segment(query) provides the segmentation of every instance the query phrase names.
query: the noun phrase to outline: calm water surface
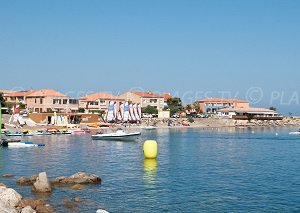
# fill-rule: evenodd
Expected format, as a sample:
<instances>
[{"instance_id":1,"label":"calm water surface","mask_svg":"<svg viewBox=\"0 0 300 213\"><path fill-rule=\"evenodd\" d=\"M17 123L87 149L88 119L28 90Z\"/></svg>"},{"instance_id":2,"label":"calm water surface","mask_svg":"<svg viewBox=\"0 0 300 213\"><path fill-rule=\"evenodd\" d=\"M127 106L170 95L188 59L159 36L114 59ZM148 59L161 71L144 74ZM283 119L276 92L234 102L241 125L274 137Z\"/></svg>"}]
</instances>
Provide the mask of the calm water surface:
<instances>
[{"instance_id":1,"label":"calm water surface","mask_svg":"<svg viewBox=\"0 0 300 213\"><path fill-rule=\"evenodd\" d=\"M89 135L75 136L51 136L27 138L27 140L46 143L46 146L37 148L1 149L0 164L1 173L14 173L16 177L8 179L0 177L0 181L14 188L26 197L34 197L29 187L21 187L16 185L17 178L21 176L29 176L45 170L50 178L65 175L70 175L79 171L96 174L102 177L102 184L87 186L83 191L74 191L66 187L57 188L49 197L43 197L60 212L69 212L63 205L63 199L68 198L81 197L84 201L74 212L94 212L99 208L105 209L111 212L209 212L213 211L222 212L226 211L241 212L300 212L300 136L288 135L289 129L275 129L253 130L244 129L200 130L196 129L174 130L143 131L141 141L135 142L92 141ZM144 139L154 139L158 141L159 147L159 154L157 160L144 160L142 149Z\"/></svg>"}]
</instances>

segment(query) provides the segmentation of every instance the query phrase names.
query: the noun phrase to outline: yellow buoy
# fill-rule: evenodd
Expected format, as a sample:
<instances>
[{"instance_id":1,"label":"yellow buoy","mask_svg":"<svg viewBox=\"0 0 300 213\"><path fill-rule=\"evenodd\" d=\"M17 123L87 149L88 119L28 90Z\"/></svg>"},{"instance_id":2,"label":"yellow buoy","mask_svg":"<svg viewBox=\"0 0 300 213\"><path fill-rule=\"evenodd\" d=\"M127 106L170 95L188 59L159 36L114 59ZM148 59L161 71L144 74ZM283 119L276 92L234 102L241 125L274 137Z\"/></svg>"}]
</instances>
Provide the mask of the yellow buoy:
<instances>
[{"instance_id":1,"label":"yellow buoy","mask_svg":"<svg viewBox=\"0 0 300 213\"><path fill-rule=\"evenodd\" d=\"M152 159L157 157L158 147L157 142L154 140L146 140L144 143L143 147L144 153L145 158L149 159L149 158L151 159L152 157Z\"/></svg>"}]
</instances>

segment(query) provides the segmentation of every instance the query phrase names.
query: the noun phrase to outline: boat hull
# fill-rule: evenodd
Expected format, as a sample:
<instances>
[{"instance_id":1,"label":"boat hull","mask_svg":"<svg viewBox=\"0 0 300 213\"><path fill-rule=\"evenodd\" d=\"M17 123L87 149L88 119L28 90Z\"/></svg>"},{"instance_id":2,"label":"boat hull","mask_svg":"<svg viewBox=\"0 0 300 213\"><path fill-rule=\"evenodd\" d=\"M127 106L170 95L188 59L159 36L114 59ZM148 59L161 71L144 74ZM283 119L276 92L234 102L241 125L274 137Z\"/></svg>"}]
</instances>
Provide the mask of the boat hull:
<instances>
[{"instance_id":1,"label":"boat hull","mask_svg":"<svg viewBox=\"0 0 300 213\"><path fill-rule=\"evenodd\" d=\"M99 140L116 141L132 141L136 140L140 137L141 133L139 132L135 133L130 133L122 135L116 135L106 134L102 134L92 135L92 139L95 140Z\"/></svg>"}]
</instances>

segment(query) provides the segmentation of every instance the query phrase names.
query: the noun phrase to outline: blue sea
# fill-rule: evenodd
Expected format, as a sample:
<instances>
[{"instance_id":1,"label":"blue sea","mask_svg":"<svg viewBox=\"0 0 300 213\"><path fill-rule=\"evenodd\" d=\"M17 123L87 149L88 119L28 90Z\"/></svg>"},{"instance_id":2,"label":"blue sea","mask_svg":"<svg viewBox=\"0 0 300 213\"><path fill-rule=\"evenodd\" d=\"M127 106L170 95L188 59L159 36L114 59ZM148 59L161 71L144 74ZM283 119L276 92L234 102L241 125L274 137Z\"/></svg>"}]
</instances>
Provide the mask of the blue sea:
<instances>
[{"instance_id":1,"label":"blue sea","mask_svg":"<svg viewBox=\"0 0 300 213\"><path fill-rule=\"evenodd\" d=\"M16 180L21 176L30 176L45 170L50 178L69 175L81 171L99 175L102 180L102 185L90 185L79 191L75 191L67 187L57 187L51 195L42 197L55 208L56 212L95 212L100 208L112 212L238 212L300 212L300 135L289 135L288 132L297 129L276 129L272 128L256 129L239 129L233 128L215 129L164 129L152 131L143 131L140 140L136 142L92 141L89 135L70 135L35 137L29 137L24 139L35 142L45 143L46 147L28 148L0 148L0 164L1 174L0 181L20 192L24 197L41 198L37 195L31 193L31 187L16 185ZM154 160L144 160L142 148L145 139L152 139L157 140L159 148L158 158ZM64 206L64 198L80 197L83 201L72 211ZM6 173L13 173L15 177L6 179L1 176Z\"/></svg>"}]
</instances>

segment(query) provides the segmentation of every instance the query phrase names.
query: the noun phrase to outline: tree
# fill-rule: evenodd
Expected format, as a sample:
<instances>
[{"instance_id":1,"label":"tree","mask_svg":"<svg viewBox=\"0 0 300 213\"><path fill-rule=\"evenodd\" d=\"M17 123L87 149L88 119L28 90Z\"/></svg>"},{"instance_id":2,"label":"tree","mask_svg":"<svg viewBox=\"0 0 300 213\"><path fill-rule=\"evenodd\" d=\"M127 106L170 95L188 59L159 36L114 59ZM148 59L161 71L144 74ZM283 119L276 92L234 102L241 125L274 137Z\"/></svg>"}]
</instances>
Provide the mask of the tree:
<instances>
[{"instance_id":1,"label":"tree","mask_svg":"<svg viewBox=\"0 0 300 213\"><path fill-rule=\"evenodd\" d=\"M276 108L272 106L268 109L275 111L276 111Z\"/></svg>"},{"instance_id":2,"label":"tree","mask_svg":"<svg viewBox=\"0 0 300 213\"><path fill-rule=\"evenodd\" d=\"M0 100L1 106L5 106L5 100L3 96L3 93L0 93Z\"/></svg>"},{"instance_id":3,"label":"tree","mask_svg":"<svg viewBox=\"0 0 300 213\"><path fill-rule=\"evenodd\" d=\"M196 112L197 113L201 113L201 110L198 102L195 102L193 105Z\"/></svg>"},{"instance_id":4,"label":"tree","mask_svg":"<svg viewBox=\"0 0 300 213\"><path fill-rule=\"evenodd\" d=\"M190 104L187 104L185 108L186 110L190 111L192 108Z\"/></svg>"},{"instance_id":5,"label":"tree","mask_svg":"<svg viewBox=\"0 0 300 213\"><path fill-rule=\"evenodd\" d=\"M172 115L180 111L183 111L183 107L182 104L181 99L177 97L172 97L174 98L169 98L167 101L168 106L170 110L170 114Z\"/></svg>"},{"instance_id":6,"label":"tree","mask_svg":"<svg viewBox=\"0 0 300 213\"><path fill-rule=\"evenodd\" d=\"M84 113L85 111L85 109L83 108L79 108L78 111L80 113Z\"/></svg>"},{"instance_id":7,"label":"tree","mask_svg":"<svg viewBox=\"0 0 300 213\"><path fill-rule=\"evenodd\" d=\"M147 105L149 106L145 107L142 108L142 113L154 114L158 114L158 112L157 108L156 108L152 106Z\"/></svg>"}]
</instances>

